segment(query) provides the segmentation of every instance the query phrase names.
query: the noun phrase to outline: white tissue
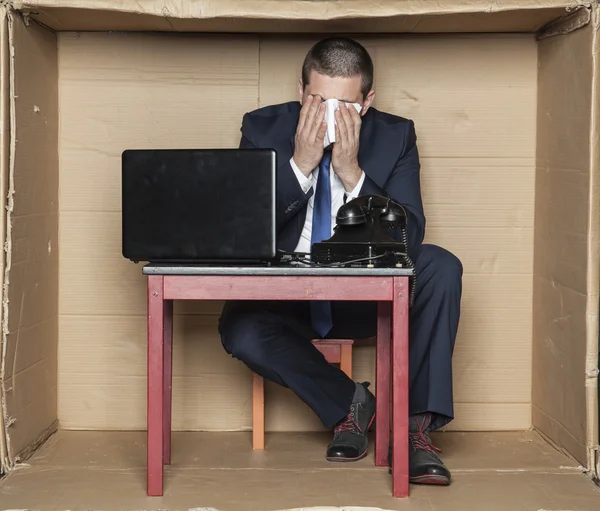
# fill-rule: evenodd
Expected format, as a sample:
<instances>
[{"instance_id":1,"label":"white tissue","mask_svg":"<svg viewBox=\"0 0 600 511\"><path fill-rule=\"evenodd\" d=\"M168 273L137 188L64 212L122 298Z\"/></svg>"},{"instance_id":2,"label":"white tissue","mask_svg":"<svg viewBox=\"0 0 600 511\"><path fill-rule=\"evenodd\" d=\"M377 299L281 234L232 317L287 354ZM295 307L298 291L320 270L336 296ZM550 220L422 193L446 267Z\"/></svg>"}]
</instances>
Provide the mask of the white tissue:
<instances>
[{"instance_id":1,"label":"white tissue","mask_svg":"<svg viewBox=\"0 0 600 511\"><path fill-rule=\"evenodd\" d=\"M326 106L325 121L327 125L327 129L326 134L324 140L324 147L328 146L336 141L335 128L335 111L338 110L340 101L336 99L329 99L325 101ZM359 103L347 103L348 106L353 106L360 114L362 107Z\"/></svg>"}]
</instances>

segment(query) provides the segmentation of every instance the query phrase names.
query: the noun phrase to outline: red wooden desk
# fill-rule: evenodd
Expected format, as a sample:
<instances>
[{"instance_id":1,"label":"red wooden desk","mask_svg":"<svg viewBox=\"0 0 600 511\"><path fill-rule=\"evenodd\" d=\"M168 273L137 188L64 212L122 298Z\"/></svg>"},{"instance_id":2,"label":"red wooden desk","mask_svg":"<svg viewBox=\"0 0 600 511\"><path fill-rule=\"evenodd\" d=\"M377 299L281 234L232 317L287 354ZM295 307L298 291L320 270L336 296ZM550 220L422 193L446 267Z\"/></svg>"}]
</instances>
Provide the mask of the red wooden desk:
<instances>
[{"instance_id":1,"label":"red wooden desk","mask_svg":"<svg viewBox=\"0 0 600 511\"><path fill-rule=\"evenodd\" d=\"M377 397L375 445L375 463L379 466L387 466L390 437L390 391L392 406L391 418L393 441L393 496L406 498L409 493L408 468L408 394L409 377L408 358L408 329L409 277L413 271L408 269L278 267L210 267L170 266L149 264L142 269L148 280L148 327L147 492L149 496L161 496L163 492L163 465L170 464L171 450L172 329L174 300L352 300L379 302L378 326L376 352L376 391Z\"/></svg>"}]
</instances>

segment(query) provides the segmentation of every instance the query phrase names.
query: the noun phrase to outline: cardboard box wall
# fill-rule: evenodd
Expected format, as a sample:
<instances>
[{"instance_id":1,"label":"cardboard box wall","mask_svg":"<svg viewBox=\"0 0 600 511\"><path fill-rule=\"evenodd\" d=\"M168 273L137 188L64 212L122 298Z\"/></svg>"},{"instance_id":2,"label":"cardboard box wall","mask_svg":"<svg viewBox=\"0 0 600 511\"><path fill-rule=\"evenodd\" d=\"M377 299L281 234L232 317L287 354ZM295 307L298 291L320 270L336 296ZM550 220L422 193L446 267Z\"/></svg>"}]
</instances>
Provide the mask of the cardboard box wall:
<instances>
[{"instance_id":1,"label":"cardboard box wall","mask_svg":"<svg viewBox=\"0 0 600 511\"><path fill-rule=\"evenodd\" d=\"M166 12L162 1L43 1L14 3L6 9L2 28L2 181L6 194L2 359L2 461L4 471L29 453L57 427L80 429L143 429L145 425L145 284L140 268L120 257L120 152L129 147L236 147L242 113L267 104L295 99L300 62L308 47L324 32L356 33L375 57L377 108L415 119L422 161L422 182L428 225L427 240L454 250L465 266L462 320L455 355L456 429L496 430L537 428L594 473L597 455L598 276L597 145L597 11L587 2L544 1L472 2L416 2L197 1L173 3ZM176 304L174 407L175 429L237 430L250 428L250 374L222 351L215 328L220 305ZM283 389L269 387L267 397L267 427L271 430L308 430L320 427L305 406ZM373 349L360 346L355 357L355 377L373 379ZM147 33L155 31L217 32L221 34ZM116 35L109 30L138 31Z\"/></svg>"}]
</instances>

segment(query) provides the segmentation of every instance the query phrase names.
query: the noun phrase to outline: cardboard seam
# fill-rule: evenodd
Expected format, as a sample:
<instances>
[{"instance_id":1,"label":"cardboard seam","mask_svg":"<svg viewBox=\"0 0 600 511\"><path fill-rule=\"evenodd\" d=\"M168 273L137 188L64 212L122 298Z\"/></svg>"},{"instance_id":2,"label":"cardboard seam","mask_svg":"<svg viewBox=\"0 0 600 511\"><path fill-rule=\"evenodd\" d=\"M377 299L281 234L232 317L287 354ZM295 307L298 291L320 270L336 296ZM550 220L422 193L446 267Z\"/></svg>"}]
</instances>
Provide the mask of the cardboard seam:
<instances>
[{"instance_id":1,"label":"cardboard seam","mask_svg":"<svg viewBox=\"0 0 600 511\"><path fill-rule=\"evenodd\" d=\"M599 59L600 41L599 31L600 27L599 11L597 7L594 12L592 43L592 68L590 136L590 172L588 222L589 231L587 253L587 280L588 296L586 304L586 341L586 375L588 466L591 472L590 476L597 481L600 469L598 465L599 442L598 385L599 337L600 327L599 321L600 251L600 203L600 187L597 174L600 169L598 164L600 139L598 129L598 124L600 113L598 98L600 91L599 77L600 71Z\"/></svg>"},{"instance_id":2,"label":"cardboard seam","mask_svg":"<svg viewBox=\"0 0 600 511\"><path fill-rule=\"evenodd\" d=\"M577 466L571 468L575 468L579 472L590 476L590 469L587 468L580 465L578 461L570 452L563 448L553 440L547 435L540 430L534 429L534 433L538 434L542 439L544 441L558 452L574 462ZM561 466L560 468L563 469L567 467Z\"/></svg>"},{"instance_id":3,"label":"cardboard seam","mask_svg":"<svg viewBox=\"0 0 600 511\"><path fill-rule=\"evenodd\" d=\"M9 148L10 140L8 116L9 108L8 96L9 88L7 83L9 79L8 66L8 52L9 40L8 42L7 10L5 6L0 6L0 22L1 26L0 31L0 60L2 67L0 70L0 88L2 92L0 108L0 117L2 124L0 131L1 135L0 148L1 159L0 164L0 187L2 195L0 200L4 200L5 177L8 171L9 161ZM0 419L0 474L6 472L5 461L8 455L6 435L6 429L4 425L4 421ZM0 414L4 417L3 396L2 386L0 386ZM3 252L0 250L0 267L3 267L4 261ZM3 280L3 272L0 270L0 288ZM0 352L0 359L4 361L3 348ZM0 210L0 219L4 213ZM3 228L0 224L0 233ZM3 341L0 345L4 346Z\"/></svg>"},{"instance_id":4,"label":"cardboard seam","mask_svg":"<svg viewBox=\"0 0 600 511\"><path fill-rule=\"evenodd\" d=\"M538 41L551 37L559 35L565 35L580 29L588 25L592 19L592 8L589 6L580 6L570 10L570 13L560 18L549 23L541 29L536 37Z\"/></svg>"},{"instance_id":5,"label":"cardboard seam","mask_svg":"<svg viewBox=\"0 0 600 511\"><path fill-rule=\"evenodd\" d=\"M547 413L537 405L533 404L532 407L532 411L536 410L545 417L553 424L559 428L562 433L566 435L574 441L574 443L578 444L582 447L586 448L587 446L573 435L562 423ZM540 435L558 451L562 453L579 464L574 454L570 452L557 441L554 440L542 430L534 426L533 430ZM582 471L588 473L590 472L590 469L584 467Z\"/></svg>"},{"instance_id":6,"label":"cardboard seam","mask_svg":"<svg viewBox=\"0 0 600 511\"><path fill-rule=\"evenodd\" d=\"M3 462L7 472L13 468L13 460L11 460L11 441L8 429L12 423L6 407L6 389L4 380L6 367L6 354L7 350L9 303L8 297L12 244L11 233L12 212L14 207L14 172L16 149L16 116L15 109L16 105L15 86L15 58L13 14L9 9L7 13L9 48L9 103L10 141L8 175L8 188L6 198L5 239L3 249L5 253L4 275L2 285L2 353L0 371L2 418L5 428L6 456Z\"/></svg>"},{"instance_id":7,"label":"cardboard seam","mask_svg":"<svg viewBox=\"0 0 600 511\"><path fill-rule=\"evenodd\" d=\"M37 450L49 440L58 430L58 420L55 420L39 434L37 438L15 456L13 469L17 469L16 465L17 463L21 464L26 461L37 452Z\"/></svg>"},{"instance_id":8,"label":"cardboard seam","mask_svg":"<svg viewBox=\"0 0 600 511\"><path fill-rule=\"evenodd\" d=\"M449 7L437 7L427 2L414 2L419 7L410 9L394 7L375 11L357 8L360 4L356 2L352 5L342 2L327 11L325 2L305 1L302 9L295 9L283 14L273 8L275 1L246 0L245 11L241 12L237 4L226 0L188 4L186 14L174 12L163 4L156 3L149 8L140 2L131 2L132 7L120 5L114 6L110 2L89 0L85 3L80 0L66 0L54 5L24 0L3 0L16 11L51 11L57 9L97 10L155 16L167 19L221 19L225 18L307 20L338 20L362 18L385 18L395 16L422 16L432 15L493 13L526 10L542 10L552 8L563 8L568 11L584 7L590 8L594 2L589 0L573 0L557 6L540 4L514 3L507 5L502 2L492 2L487 5L475 5L467 2ZM325 7L325 16L311 17L315 9L321 9ZM336 15L336 11L344 13Z\"/></svg>"},{"instance_id":9,"label":"cardboard seam","mask_svg":"<svg viewBox=\"0 0 600 511\"><path fill-rule=\"evenodd\" d=\"M258 53L257 58L257 69L258 73L257 80L257 101L256 108L260 108L262 105L262 100L261 95L262 97L261 82L261 63L263 43L264 39L261 35L258 35L257 40Z\"/></svg>"}]
</instances>

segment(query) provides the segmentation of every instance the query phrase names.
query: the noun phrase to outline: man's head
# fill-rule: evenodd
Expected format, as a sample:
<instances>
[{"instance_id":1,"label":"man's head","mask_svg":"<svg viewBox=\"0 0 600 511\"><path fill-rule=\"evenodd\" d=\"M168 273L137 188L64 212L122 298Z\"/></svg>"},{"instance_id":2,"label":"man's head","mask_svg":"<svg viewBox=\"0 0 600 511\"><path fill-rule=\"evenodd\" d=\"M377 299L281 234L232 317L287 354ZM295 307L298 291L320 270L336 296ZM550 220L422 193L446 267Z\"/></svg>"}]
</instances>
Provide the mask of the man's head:
<instances>
[{"instance_id":1,"label":"man's head","mask_svg":"<svg viewBox=\"0 0 600 511\"><path fill-rule=\"evenodd\" d=\"M360 115L364 115L374 99L373 82L373 63L366 49L356 41L343 37L329 37L315 44L309 51L303 63L301 80L299 84L301 103L309 94L321 96L323 100L336 99L350 103L358 103L364 106Z\"/></svg>"}]
</instances>

